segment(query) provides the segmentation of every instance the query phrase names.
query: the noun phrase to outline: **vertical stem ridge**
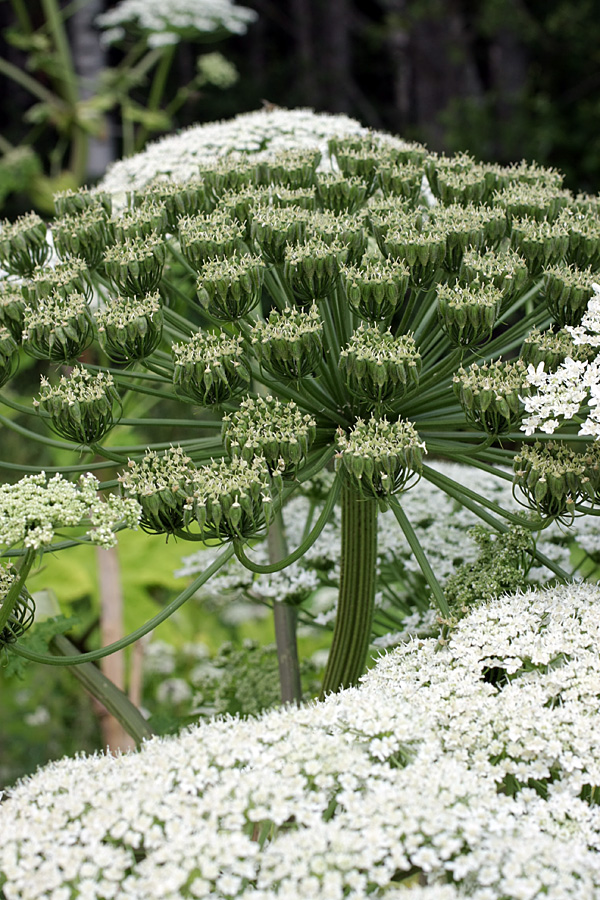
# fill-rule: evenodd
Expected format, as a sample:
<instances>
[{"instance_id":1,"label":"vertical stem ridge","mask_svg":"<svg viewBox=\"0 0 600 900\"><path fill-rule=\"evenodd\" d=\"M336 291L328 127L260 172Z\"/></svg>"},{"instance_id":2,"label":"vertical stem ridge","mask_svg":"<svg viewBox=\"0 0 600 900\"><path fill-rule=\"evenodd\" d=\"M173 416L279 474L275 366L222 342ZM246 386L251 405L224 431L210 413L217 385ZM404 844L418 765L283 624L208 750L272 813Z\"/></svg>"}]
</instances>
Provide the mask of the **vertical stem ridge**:
<instances>
[{"instance_id":1,"label":"vertical stem ridge","mask_svg":"<svg viewBox=\"0 0 600 900\"><path fill-rule=\"evenodd\" d=\"M363 671L370 642L374 604L376 569L377 501L363 497L344 484L342 489L341 570L337 615L332 644L323 682L321 697L357 683Z\"/></svg>"}]
</instances>

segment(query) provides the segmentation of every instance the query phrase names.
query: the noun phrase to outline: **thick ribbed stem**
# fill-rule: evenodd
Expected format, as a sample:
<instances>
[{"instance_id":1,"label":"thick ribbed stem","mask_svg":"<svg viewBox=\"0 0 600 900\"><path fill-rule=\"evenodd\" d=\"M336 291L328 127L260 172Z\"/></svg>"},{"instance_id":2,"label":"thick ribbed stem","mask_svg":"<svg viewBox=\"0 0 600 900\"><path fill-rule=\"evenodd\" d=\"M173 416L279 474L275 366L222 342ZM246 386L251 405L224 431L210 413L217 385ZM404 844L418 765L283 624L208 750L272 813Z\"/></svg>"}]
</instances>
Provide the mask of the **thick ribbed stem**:
<instances>
[{"instance_id":1,"label":"thick ribbed stem","mask_svg":"<svg viewBox=\"0 0 600 900\"><path fill-rule=\"evenodd\" d=\"M370 643L374 604L376 571L377 505L375 500L365 498L354 491L347 484L342 487L341 512L341 572L337 614L332 644L323 682L321 696L356 684L363 673Z\"/></svg>"}]
</instances>

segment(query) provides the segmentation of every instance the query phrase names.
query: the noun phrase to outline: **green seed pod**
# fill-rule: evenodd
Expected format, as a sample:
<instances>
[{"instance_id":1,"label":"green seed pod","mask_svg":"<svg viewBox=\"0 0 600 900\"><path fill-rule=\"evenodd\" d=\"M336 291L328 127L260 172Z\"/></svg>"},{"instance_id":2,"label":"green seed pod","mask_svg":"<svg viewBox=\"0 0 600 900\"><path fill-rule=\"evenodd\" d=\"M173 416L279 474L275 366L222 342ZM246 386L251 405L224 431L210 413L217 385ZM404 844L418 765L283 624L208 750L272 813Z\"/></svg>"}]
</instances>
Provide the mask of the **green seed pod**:
<instances>
[{"instance_id":1,"label":"green seed pod","mask_svg":"<svg viewBox=\"0 0 600 900\"><path fill-rule=\"evenodd\" d=\"M78 214L64 216L54 221L52 227L52 231L55 247L62 260L76 256L84 259L90 269L98 269L101 265L106 248L113 244L115 239L113 228L105 209L101 204L86 207Z\"/></svg>"},{"instance_id":2,"label":"green seed pod","mask_svg":"<svg viewBox=\"0 0 600 900\"><path fill-rule=\"evenodd\" d=\"M537 329L533 329L526 338L521 348L520 357L526 365L532 365L535 369L542 361L546 371L555 371L567 357L584 361L592 358L596 355L597 349L586 345L575 345L571 334L563 328L555 333L552 329L542 333Z\"/></svg>"},{"instance_id":3,"label":"green seed pod","mask_svg":"<svg viewBox=\"0 0 600 900\"><path fill-rule=\"evenodd\" d=\"M465 153L461 153L450 158L443 155L431 154L425 159L425 170L433 195L445 204L455 204L466 205L474 203L479 204L485 199L488 193L488 183L485 168L477 163L472 157Z\"/></svg>"},{"instance_id":4,"label":"green seed pod","mask_svg":"<svg viewBox=\"0 0 600 900\"><path fill-rule=\"evenodd\" d=\"M249 461L258 456L263 457L272 472L280 469L280 459L284 464L283 474L290 477L304 461L316 435L316 422L310 415L304 414L294 402L285 403L271 396L253 398L249 397L242 401L238 410L223 417L223 439L226 450L233 457L240 457Z\"/></svg>"},{"instance_id":5,"label":"green seed pod","mask_svg":"<svg viewBox=\"0 0 600 900\"><path fill-rule=\"evenodd\" d=\"M184 511L184 524L189 531L198 526L203 540L226 542L232 540L248 540L260 536L272 519L274 502L282 489L281 464L271 471L263 458L257 457L249 461L239 456L229 460L213 460L209 465L198 467Z\"/></svg>"},{"instance_id":6,"label":"green seed pod","mask_svg":"<svg viewBox=\"0 0 600 900\"><path fill-rule=\"evenodd\" d=\"M240 155L216 159L208 166L199 168L199 176L203 181L208 201L214 205L226 191L237 190L257 184L258 172L257 165L249 157Z\"/></svg>"},{"instance_id":7,"label":"green seed pod","mask_svg":"<svg viewBox=\"0 0 600 900\"><path fill-rule=\"evenodd\" d=\"M533 184L522 182L515 182L496 192L491 199L491 204L504 210L510 224L514 219L525 218L533 219L539 222L544 221L552 222L556 220L563 209L570 204L570 194L566 191L539 183Z\"/></svg>"},{"instance_id":8,"label":"green seed pod","mask_svg":"<svg viewBox=\"0 0 600 900\"><path fill-rule=\"evenodd\" d=\"M250 228L252 240L260 250L263 257L270 264L281 264L284 260L286 246L304 243L308 222L312 221L313 215L310 210L299 209L294 207L263 207L253 211Z\"/></svg>"},{"instance_id":9,"label":"green seed pod","mask_svg":"<svg viewBox=\"0 0 600 900\"><path fill-rule=\"evenodd\" d=\"M416 223L411 229L401 230L390 230L380 245L381 250L386 258L402 261L408 268L410 273L410 282L413 287L425 289L431 285L437 271L443 264L446 253L446 234L444 230L434 223L428 224L424 222L421 228L416 227Z\"/></svg>"},{"instance_id":10,"label":"green seed pod","mask_svg":"<svg viewBox=\"0 0 600 900\"><path fill-rule=\"evenodd\" d=\"M359 418L348 435L339 428L337 440L340 463L349 482L357 491L367 497L377 499L382 510L386 509L390 495L410 489L418 480L422 467L422 460L425 447L412 423L402 420L391 423L385 419L372 418L367 422Z\"/></svg>"},{"instance_id":11,"label":"green seed pod","mask_svg":"<svg viewBox=\"0 0 600 900\"><path fill-rule=\"evenodd\" d=\"M159 295L157 291L138 300L127 298L117 298L112 301L102 310L96 314L96 324L99 342L106 355L114 362L129 364L135 361L145 359L159 346L162 337L163 315Z\"/></svg>"},{"instance_id":12,"label":"green seed pod","mask_svg":"<svg viewBox=\"0 0 600 900\"><path fill-rule=\"evenodd\" d=\"M33 405L39 412L48 415L51 428L61 436L84 446L88 446L98 442L112 429L120 416L121 403L111 375L101 371L94 375L82 367L74 367L69 376L61 376L59 383L53 386L42 376L39 400L34 400ZM119 415L115 416L115 407L119 408Z\"/></svg>"},{"instance_id":13,"label":"green seed pod","mask_svg":"<svg viewBox=\"0 0 600 900\"><path fill-rule=\"evenodd\" d=\"M381 333L377 327L361 325L354 333L347 347L340 351L339 367L345 378L347 386L352 394L371 405L377 405L400 399L409 391L418 385L421 365L421 358L413 338L409 335L401 335L395 338L389 330Z\"/></svg>"},{"instance_id":14,"label":"green seed pod","mask_svg":"<svg viewBox=\"0 0 600 900\"><path fill-rule=\"evenodd\" d=\"M315 149L304 149L279 152L270 159L260 162L257 167L257 180L260 185L283 185L291 189L299 189L314 186L316 178L316 170L321 159L321 152Z\"/></svg>"},{"instance_id":15,"label":"green seed pod","mask_svg":"<svg viewBox=\"0 0 600 900\"><path fill-rule=\"evenodd\" d=\"M25 305L20 283L5 280L0 282L0 326L7 328L11 333L15 341L20 342L23 326L23 317Z\"/></svg>"},{"instance_id":16,"label":"green seed pod","mask_svg":"<svg viewBox=\"0 0 600 900\"><path fill-rule=\"evenodd\" d=\"M244 235L244 230L240 224L234 221L222 210L217 210L207 215L185 216L179 219L178 225L179 239L182 253L189 264L196 272L200 273L203 267L209 260L227 258L240 249Z\"/></svg>"},{"instance_id":17,"label":"green seed pod","mask_svg":"<svg viewBox=\"0 0 600 900\"><path fill-rule=\"evenodd\" d=\"M377 184L382 190L385 196L399 197L412 204L416 203L420 195L424 174L422 166L411 162L403 163L398 162L379 166L377 173Z\"/></svg>"},{"instance_id":18,"label":"green seed pod","mask_svg":"<svg viewBox=\"0 0 600 900\"><path fill-rule=\"evenodd\" d=\"M337 215L330 211L325 210L314 213L308 217L306 232L307 239L311 237L334 248L340 264L353 264L361 260L367 248L367 237L363 223L364 217L357 215Z\"/></svg>"},{"instance_id":19,"label":"green seed pod","mask_svg":"<svg viewBox=\"0 0 600 900\"><path fill-rule=\"evenodd\" d=\"M566 442L550 441L543 444L537 443L532 446L524 445L515 457L513 491L518 490L541 517L554 519L570 525L577 510L577 505L586 502L594 505L599 499L598 489L600 485L600 451L595 443L591 444L582 451L574 451Z\"/></svg>"},{"instance_id":20,"label":"green seed pod","mask_svg":"<svg viewBox=\"0 0 600 900\"><path fill-rule=\"evenodd\" d=\"M589 300L593 293L593 285L599 276L590 269L582 270L574 266L561 264L545 269L543 273L543 282L542 295L548 309L555 322L560 326L579 326L586 311Z\"/></svg>"},{"instance_id":21,"label":"green seed pod","mask_svg":"<svg viewBox=\"0 0 600 900\"><path fill-rule=\"evenodd\" d=\"M4 326L0 325L0 387L4 386L14 375L17 367L18 359L18 346L12 332Z\"/></svg>"},{"instance_id":22,"label":"green seed pod","mask_svg":"<svg viewBox=\"0 0 600 900\"><path fill-rule=\"evenodd\" d=\"M35 613L35 604L33 599L26 588L22 586L19 592L18 598L9 615L8 620L0 632L0 652L4 650L17 641L28 629L33 624ZM0 609L19 577L18 571L13 567L0 566Z\"/></svg>"},{"instance_id":23,"label":"green seed pod","mask_svg":"<svg viewBox=\"0 0 600 900\"><path fill-rule=\"evenodd\" d=\"M266 267L259 256L247 255L238 257L235 252L228 258L211 260L205 263L200 272L197 284L198 296L201 304L216 319L231 322L244 318L256 305L260 300Z\"/></svg>"},{"instance_id":24,"label":"green seed pod","mask_svg":"<svg viewBox=\"0 0 600 900\"><path fill-rule=\"evenodd\" d=\"M485 343L491 339L493 329L499 317L502 303L502 293L492 285L483 285L473 282L468 286L464 286L459 283L451 287L447 285L439 285L437 292L437 302L438 318L442 328L456 347L474 347Z\"/></svg>"},{"instance_id":25,"label":"green seed pod","mask_svg":"<svg viewBox=\"0 0 600 900\"><path fill-rule=\"evenodd\" d=\"M586 214L575 210L568 210L563 214L562 219L569 232L569 238L568 261L582 268L590 266L596 270L600 267L600 227L598 219L598 212Z\"/></svg>"},{"instance_id":26,"label":"green seed pod","mask_svg":"<svg viewBox=\"0 0 600 900\"><path fill-rule=\"evenodd\" d=\"M430 220L435 223L445 235L446 247L444 266L452 272L457 272L461 266L463 255L468 248L480 249L496 246L505 235L507 223L503 211L483 206L478 207L471 204L464 206L456 204L449 206L441 206L433 207L430 213Z\"/></svg>"},{"instance_id":27,"label":"green seed pod","mask_svg":"<svg viewBox=\"0 0 600 900\"><path fill-rule=\"evenodd\" d=\"M461 283L469 285L473 282L477 282L483 285L494 285L503 295L502 310L506 309L512 301L524 290L529 278L527 267L524 259L507 246L501 249L480 251L472 249L468 249L464 252L459 271L459 279Z\"/></svg>"},{"instance_id":28,"label":"green seed pod","mask_svg":"<svg viewBox=\"0 0 600 900\"><path fill-rule=\"evenodd\" d=\"M40 267L36 268L29 279L21 284L22 295L30 306L34 306L43 299L53 295L61 296L66 299L73 293L78 293L84 295L87 301L91 301L93 292L91 276L86 261L78 257L74 257L68 261L59 263L55 266Z\"/></svg>"},{"instance_id":29,"label":"green seed pod","mask_svg":"<svg viewBox=\"0 0 600 900\"><path fill-rule=\"evenodd\" d=\"M143 204L138 205L132 209L110 219L109 223L117 243L122 243L128 239L143 238L165 234L169 229L168 217L164 207L147 199Z\"/></svg>"},{"instance_id":30,"label":"green seed pod","mask_svg":"<svg viewBox=\"0 0 600 900\"><path fill-rule=\"evenodd\" d=\"M303 244L286 247L284 253L284 267L283 274L290 287L299 306L305 306L315 300L321 300L330 295L335 288L338 280L339 270L339 256L341 248L334 243L329 244L319 238L310 238Z\"/></svg>"},{"instance_id":31,"label":"green seed pod","mask_svg":"<svg viewBox=\"0 0 600 900\"><path fill-rule=\"evenodd\" d=\"M317 373L323 358L323 324L315 303L306 311L286 308L281 313L275 310L270 313L268 322L257 321L252 330L252 347L258 358L262 368L276 379L298 382L302 379Z\"/></svg>"},{"instance_id":32,"label":"green seed pod","mask_svg":"<svg viewBox=\"0 0 600 900\"><path fill-rule=\"evenodd\" d=\"M230 337L226 335L198 331L188 343L172 344L172 352L174 363L173 382L178 393L182 396L204 406L221 404L248 387L250 382L250 371L247 360L247 351L241 337Z\"/></svg>"},{"instance_id":33,"label":"green seed pod","mask_svg":"<svg viewBox=\"0 0 600 900\"><path fill-rule=\"evenodd\" d=\"M409 282L410 272L404 262L393 260L372 260L365 258L360 266L340 265L341 281L350 307L362 318L374 323L389 323L397 311L401 310L404 304Z\"/></svg>"},{"instance_id":34,"label":"green seed pod","mask_svg":"<svg viewBox=\"0 0 600 900\"><path fill-rule=\"evenodd\" d=\"M182 529L186 522L185 506L193 491L196 470L191 460L179 446L172 446L161 454L154 451L148 451L140 462L129 460L127 470L118 477L127 495L133 497L140 505L142 509L140 524L144 531L155 534L171 534Z\"/></svg>"},{"instance_id":35,"label":"green seed pod","mask_svg":"<svg viewBox=\"0 0 600 900\"><path fill-rule=\"evenodd\" d=\"M520 424L522 409L521 397L527 396L531 389L526 379L527 367L523 361L507 362L498 360L487 364L473 364L468 371L461 367L453 378L454 389L468 420L477 427L492 435L498 435L514 429Z\"/></svg>"},{"instance_id":36,"label":"green seed pod","mask_svg":"<svg viewBox=\"0 0 600 900\"><path fill-rule=\"evenodd\" d=\"M527 260L528 270L532 276L537 276L547 267L558 263L566 257L569 246L569 232L561 216L553 224L546 221L537 222L533 219L525 217L513 220L511 234L512 247Z\"/></svg>"},{"instance_id":37,"label":"green seed pod","mask_svg":"<svg viewBox=\"0 0 600 900\"><path fill-rule=\"evenodd\" d=\"M50 257L53 249L47 240L47 226L36 213L29 213L20 217L13 224L6 219L1 223L0 234L0 263L9 274L29 277L37 266L42 266Z\"/></svg>"},{"instance_id":38,"label":"green seed pod","mask_svg":"<svg viewBox=\"0 0 600 900\"><path fill-rule=\"evenodd\" d=\"M40 300L35 307L26 306L24 311L22 341L24 350L34 358L51 360L55 362L70 362L77 358L93 341L93 320L86 298L81 294L73 293L67 299L55 294Z\"/></svg>"},{"instance_id":39,"label":"green seed pod","mask_svg":"<svg viewBox=\"0 0 600 900\"><path fill-rule=\"evenodd\" d=\"M90 208L96 208L99 204L103 209L109 217L112 211L112 196L107 192L95 189L91 190L84 187L77 190L68 189L60 192L55 193L53 197L56 215L61 217L66 216L75 216Z\"/></svg>"},{"instance_id":40,"label":"green seed pod","mask_svg":"<svg viewBox=\"0 0 600 900\"><path fill-rule=\"evenodd\" d=\"M152 181L145 189L132 195L131 203L134 208L143 207L148 204L161 209L166 217L166 224L171 233L176 233L179 218L186 215L195 216L200 213L210 212L214 205L214 201L208 197L204 179L195 178L179 183L175 181L159 180Z\"/></svg>"},{"instance_id":41,"label":"green seed pod","mask_svg":"<svg viewBox=\"0 0 600 900\"><path fill-rule=\"evenodd\" d=\"M329 173L319 176L315 188L316 196L319 207L337 214L344 213L350 214L363 206L371 194L376 183L372 180L368 182L357 176L347 177L341 174Z\"/></svg>"},{"instance_id":42,"label":"green seed pod","mask_svg":"<svg viewBox=\"0 0 600 900\"><path fill-rule=\"evenodd\" d=\"M164 239L158 235L145 238L138 237L126 240L125 242L108 248L104 255L104 265L106 273L110 279L117 294L127 297L137 297L153 293L158 289L161 280L166 257L166 245Z\"/></svg>"}]
</instances>

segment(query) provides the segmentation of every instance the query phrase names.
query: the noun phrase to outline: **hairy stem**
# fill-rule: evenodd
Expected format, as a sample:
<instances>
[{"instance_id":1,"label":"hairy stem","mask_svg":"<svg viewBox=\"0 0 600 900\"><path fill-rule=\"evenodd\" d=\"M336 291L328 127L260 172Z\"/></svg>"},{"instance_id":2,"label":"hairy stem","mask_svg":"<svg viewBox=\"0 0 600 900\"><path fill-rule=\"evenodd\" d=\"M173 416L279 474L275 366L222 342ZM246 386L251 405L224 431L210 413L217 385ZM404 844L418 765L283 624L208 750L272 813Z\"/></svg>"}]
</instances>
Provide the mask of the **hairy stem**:
<instances>
[{"instance_id":1,"label":"hairy stem","mask_svg":"<svg viewBox=\"0 0 600 900\"><path fill-rule=\"evenodd\" d=\"M374 604L376 572L377 506L376 500L364 498L347 485L342 487L341 512L341 572L337 614L332 644L323 682L321 696L356 684L363 672L370 643Z\"/></svg>"},{"instance_id":2,"label":"hairy stem","mask_svg":"<svg viewBox=\"0 0 600 900\"><path fill-rule=\"evenodd\" d=\"M285 602L275 601L273 605L274 624L277 652L280 683L281 703L292 703L299 704L302 694L297 644L297 611L293 606ZM287 545L282 514L280 510L270 526L267 540L270 563L273 563L287 555Z\"/></svg>"}]
</instances>

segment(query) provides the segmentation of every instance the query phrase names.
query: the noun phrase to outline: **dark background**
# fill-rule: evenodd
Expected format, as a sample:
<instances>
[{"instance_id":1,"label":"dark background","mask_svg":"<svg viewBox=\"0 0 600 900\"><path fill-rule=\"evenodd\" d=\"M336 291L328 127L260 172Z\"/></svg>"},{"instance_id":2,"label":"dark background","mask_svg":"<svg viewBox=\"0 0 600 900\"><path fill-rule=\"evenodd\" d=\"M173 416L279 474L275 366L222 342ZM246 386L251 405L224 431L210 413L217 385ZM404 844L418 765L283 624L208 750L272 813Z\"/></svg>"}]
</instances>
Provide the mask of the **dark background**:
<instances>
[{"instance_id":1,"label":"dark background","mask_svg":"<svg viewBox=\"0 0 600 900\"><path fill-rule=\"evenodd\" d=\"M263 100L285 107L307 106L319 111L344 112L373 127L425 142L432 150L470 150L476 157L505 163L526 158L560 168L566 175L566 187L593 192L600 190L600 0L334 0L243 0L242 4L256 9L259 17L244 36L228 36L211 46L181 43L170 78L172 90L194 76L196 55L208 49L217 49L234 62L241 76L237 84L227 91L207 90L194 94L175 116L174 127L231 116L260 107ZM0 108L5 136L18 144L22 110L32 101L25 92L0 77ZM10 2L0 2L0 28L15 23ZM16 47L3 44L0 53L19 65L25 58ZM120 157L119 126L113 122L112 154ZM28 2L29 15L43 21L39 0ZM143 104L145 85L137 87L137 100ZM111 50L109 63L119 62L119 51Z\"/></svg>"}]
</instances>

